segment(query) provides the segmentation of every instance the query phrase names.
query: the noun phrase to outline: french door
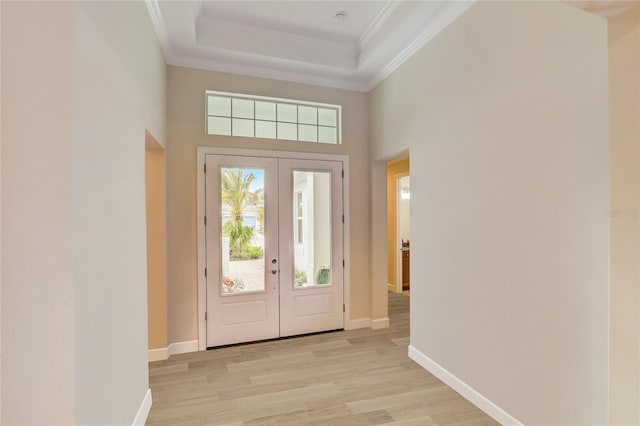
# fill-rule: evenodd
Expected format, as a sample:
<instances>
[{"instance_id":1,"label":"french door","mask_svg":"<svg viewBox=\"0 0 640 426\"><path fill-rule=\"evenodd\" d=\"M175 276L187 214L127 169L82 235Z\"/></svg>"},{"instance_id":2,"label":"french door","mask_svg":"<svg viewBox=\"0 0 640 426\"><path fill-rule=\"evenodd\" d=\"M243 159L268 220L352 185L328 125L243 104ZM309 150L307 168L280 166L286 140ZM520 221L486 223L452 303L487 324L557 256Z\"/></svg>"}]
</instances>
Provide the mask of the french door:
<instances>
[{"instance_id":1,"label":"french door","mask_svg":"<svg viewBox=\"0 0 640 426\"><path fill-rule=\"evenodd\" d=\"M205 187L206 306L206 340L209 347L343 328L343 241L342 210L342 163L338 161L309 160L206 154L205 159L206 168Z\"/></svg>"}]
</instances>

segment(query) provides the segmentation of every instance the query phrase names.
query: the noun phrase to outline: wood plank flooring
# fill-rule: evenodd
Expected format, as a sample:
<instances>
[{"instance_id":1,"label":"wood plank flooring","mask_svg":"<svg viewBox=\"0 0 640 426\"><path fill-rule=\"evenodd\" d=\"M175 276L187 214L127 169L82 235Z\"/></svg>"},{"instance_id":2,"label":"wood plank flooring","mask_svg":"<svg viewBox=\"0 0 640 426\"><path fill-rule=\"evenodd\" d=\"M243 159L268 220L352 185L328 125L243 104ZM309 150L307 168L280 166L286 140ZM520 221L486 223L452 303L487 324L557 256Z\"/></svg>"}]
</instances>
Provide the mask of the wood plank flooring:
<instances>
[{"instance_id":1,"label":"wood plank flooring","mask_svg":"<svg viewBox=\"0 0 640 426\"><path fill-rule=\"evenodd\" d=\"M151 362L149 371L153 402L147 425L382 425L497 425L494 421L439 380L407 357L409 338L409 296L389 292L390 328L378 330L364 329L329 333L230 347L195 353L175 355L164 361Z\"/></svg>"}]
</instances>

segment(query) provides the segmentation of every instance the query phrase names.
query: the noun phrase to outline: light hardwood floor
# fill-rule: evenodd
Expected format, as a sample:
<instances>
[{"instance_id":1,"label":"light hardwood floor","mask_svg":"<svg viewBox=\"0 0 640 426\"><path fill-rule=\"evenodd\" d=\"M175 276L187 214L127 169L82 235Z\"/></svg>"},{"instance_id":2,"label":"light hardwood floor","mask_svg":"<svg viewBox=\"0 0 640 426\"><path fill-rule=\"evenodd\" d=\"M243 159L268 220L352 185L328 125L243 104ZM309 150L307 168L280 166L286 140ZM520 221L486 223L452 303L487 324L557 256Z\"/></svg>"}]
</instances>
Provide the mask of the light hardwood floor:
<instances>
[{"instance_id":1,"label":"light hardwood floor","mask_svg":"<svg viewBox=\"0 0 640 426\"><path fill-rule=\"evenodd\" d=\"M378 330L364 329L329 333L230 347L174 356L167 360L150 363L150 385L154 402L146 425L379 425L497 425L494 421L439 380L408 358L407 347L409 340L409 296L389 292L390 328Z\"/></svg>"}]
</instances>

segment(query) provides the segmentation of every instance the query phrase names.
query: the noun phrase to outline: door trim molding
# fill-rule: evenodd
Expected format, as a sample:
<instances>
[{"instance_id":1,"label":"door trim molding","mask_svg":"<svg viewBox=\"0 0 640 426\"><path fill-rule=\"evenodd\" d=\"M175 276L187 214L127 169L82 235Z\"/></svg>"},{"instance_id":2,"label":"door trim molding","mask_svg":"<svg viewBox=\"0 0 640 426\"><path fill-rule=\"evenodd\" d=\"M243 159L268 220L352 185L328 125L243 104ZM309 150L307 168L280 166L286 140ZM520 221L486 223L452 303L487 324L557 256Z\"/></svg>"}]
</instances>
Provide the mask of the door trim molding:
<instances>
[{"instance_id":1,"label":"door trim molding","mask_svg":"<svg viewBox=\"0 0 640 426\"><path fill-rule=\"evenodd\" d=\"M224 148L197 146L197 225L198 305L198 351L206 350L206 325L205 321L206 303L206 280L204 274L204 269L206 265L206 240L204 223L205 209L206 205L204 196L205 182L204 168L206 155L223 155L253 157L263 157L291 159L337 161L342 162L344 174L343 185L343 209L344 213L343 242L343 255L345 262L343 282L343 293L345 308L343 315L343 324L348 324L350 320L350 240L349 231L350 227L349 158L345 155L267 150L232 148Z\"/></svg>"}]
</instances>

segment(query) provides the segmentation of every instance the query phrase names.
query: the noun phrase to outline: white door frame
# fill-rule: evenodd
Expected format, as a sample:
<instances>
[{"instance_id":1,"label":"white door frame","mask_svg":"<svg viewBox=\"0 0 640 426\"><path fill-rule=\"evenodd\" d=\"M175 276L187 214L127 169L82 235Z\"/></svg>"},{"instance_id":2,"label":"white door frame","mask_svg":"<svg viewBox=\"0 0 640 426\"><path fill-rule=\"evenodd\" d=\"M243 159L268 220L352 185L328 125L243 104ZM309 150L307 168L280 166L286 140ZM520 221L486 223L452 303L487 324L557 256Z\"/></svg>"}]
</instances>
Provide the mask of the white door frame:
<instances>
[{"instance_id":1,"label":"white door frame","mask_svg":"<svg viewBox=\"0 0 640 426\"><path fill-rule=\"evenodd\" d=\"M198 146L197 151L197 254L198 276L198 347L201 351L207 349L205 316L206 308L206 280L205 276L206 258L206 238L204 222L206 204L205 199L205 175L204 171L206 155L222 155L281 158L311 160L326 160L342 162L344 171L343 188L343 207L344 213L343 244L343 254L345 262L343 284L345 311L343 315L343 323L347 329L350 317L350 246L349 225L350 221L349 172L349 165L348 156L333 154L324 154L268 150L224 148Z\"/></svg>"}]
</instances>

